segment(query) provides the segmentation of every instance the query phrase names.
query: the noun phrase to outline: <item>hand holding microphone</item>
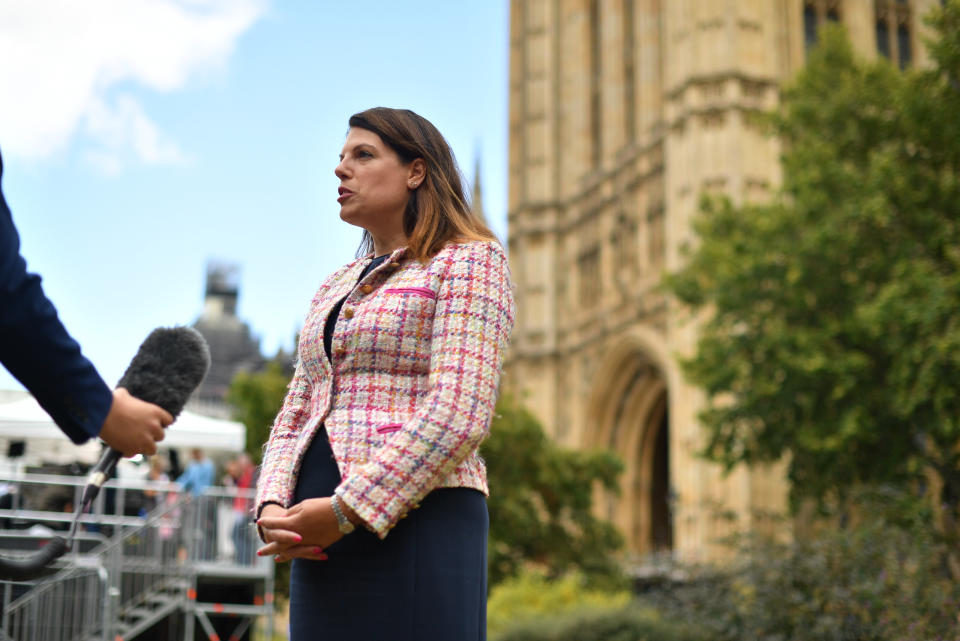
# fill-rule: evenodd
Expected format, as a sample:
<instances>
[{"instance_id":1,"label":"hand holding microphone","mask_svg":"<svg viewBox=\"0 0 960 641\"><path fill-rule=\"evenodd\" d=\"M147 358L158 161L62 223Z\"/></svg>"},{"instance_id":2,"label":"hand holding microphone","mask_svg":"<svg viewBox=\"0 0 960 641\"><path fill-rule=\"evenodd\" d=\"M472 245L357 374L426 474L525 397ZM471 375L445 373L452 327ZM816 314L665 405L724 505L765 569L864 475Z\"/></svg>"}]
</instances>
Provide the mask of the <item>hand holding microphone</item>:
<instances>
[{"instance_id":1,"label":"hand holding microphone","mask_svg":"<svg viewBox=\"0 0 960 641\"><path fill-rule=\"evenodd\" d=\"M120 387L114 391L114 399L99 436L106 444L126 457L142 454L150 456L157 452L157 442L162 441L165 435L164 429L174 421L169 412L158 406L139 399L133 396L124 388Z\"/></svg>"}]
</instances>

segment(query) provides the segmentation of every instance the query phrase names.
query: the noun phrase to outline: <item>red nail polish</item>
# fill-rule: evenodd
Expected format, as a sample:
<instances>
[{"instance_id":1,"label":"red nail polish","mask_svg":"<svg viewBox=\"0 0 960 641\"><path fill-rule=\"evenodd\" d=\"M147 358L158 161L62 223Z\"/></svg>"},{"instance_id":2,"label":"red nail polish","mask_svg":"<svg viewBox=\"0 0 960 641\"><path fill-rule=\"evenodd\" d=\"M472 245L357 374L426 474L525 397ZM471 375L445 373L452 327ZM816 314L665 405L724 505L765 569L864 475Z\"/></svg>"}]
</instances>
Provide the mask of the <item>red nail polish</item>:
<instances>
[{"instance_id":1,"label":"red nail polish","mask_svg":"<svg viewBox=\"0 0 960 641\"><path fill-rule=\"evenodd\" d=\"M328 560L328 556L325 554L323 554L319 556L318 559L323 561Z\"/></svg>"},{"instance_id":2,"label":"red nail polish","mask_svg":"<svg viewBox=\"0 0 960 641\"><path fill-rule=\"evenodd\" d=\"M295 542L299 542L298 543L302 541L302 537L299 535L295 535Z\"/></svg>"},{"instance_id":3,"label":"red nail polish","mask_svg":"<svg viewBox=\"0 0 960 641\"><path fill-rule=\"evenodd\" d=\"M313 550L313 554L320 554L323 552L322 548L318 547L314 547Z\"/></svg>"}]
</instances>

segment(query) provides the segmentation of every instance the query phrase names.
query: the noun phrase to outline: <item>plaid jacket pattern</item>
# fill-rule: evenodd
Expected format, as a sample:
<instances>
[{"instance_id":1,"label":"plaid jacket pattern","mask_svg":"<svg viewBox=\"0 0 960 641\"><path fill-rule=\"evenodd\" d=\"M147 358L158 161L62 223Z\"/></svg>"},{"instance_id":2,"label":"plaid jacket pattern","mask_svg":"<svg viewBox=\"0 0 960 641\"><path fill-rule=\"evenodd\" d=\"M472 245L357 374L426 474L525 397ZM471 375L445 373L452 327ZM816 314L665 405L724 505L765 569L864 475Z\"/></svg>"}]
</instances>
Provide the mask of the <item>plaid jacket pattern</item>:
<instances>
[{"instance_id":1,"label":"plaid jacket pattern","mask_svg":"<svg viewBox=\"0 0 960 641\"><path fill-rule=\"evenodd\" d=\"M450 244L426 264L405 259L406 248L400 248L360 282L356 281L371 257L360 258L337 271L322 284L314 298L299 341L297 368L265 449L256 502L258 511L265 502L291 503L301 461L317 429L324 424L343 480L336 492L381 538L432 490L439 487L468 487L488 493L486 471L477 449L488 432L497 395L503 357L515 314L508 264L502 247L493 241ZM332 307L346 296L332 340L331 359L323 351L323 329Z\"/></svg>"}]
</instances>

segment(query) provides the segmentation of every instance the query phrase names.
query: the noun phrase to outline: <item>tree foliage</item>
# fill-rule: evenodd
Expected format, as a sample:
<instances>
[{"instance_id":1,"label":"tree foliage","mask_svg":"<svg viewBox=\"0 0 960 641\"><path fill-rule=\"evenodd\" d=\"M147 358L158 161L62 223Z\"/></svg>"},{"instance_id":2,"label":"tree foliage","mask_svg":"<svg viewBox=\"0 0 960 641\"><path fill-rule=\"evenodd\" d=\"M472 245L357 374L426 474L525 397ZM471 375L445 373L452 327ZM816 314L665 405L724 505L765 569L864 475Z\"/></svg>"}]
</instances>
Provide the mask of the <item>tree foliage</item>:
<instances>
[{"instance_id":1,"label":"tree foliage","mask_svg":"<svg viewBox=\"0 0 960 641\"><path fill-rule=\"evenodd\" d=\"M929 527L930 504L895 488L882 488L857 491L858 515L845 529L824 528L806 538L782 544L754 536L740 537L735 548L737 553L725 567L682 567L684 582L655 587L641 595L641 602L658 610L666 620L684 620L707 631L710 641L772 640L811 641L898 641L957 640L960 584L943 571L944 543Z\"/></svg>"},{"instance_id":2,"label":"tree foliage","mask_svg":"<svg viewBox=\"0 0 960 641\"><path fill-rule=\"evenodd\" d=\"M592 511L594 492L599 486L615 492L622 465L613 453L566 450L551 441L531 414L509 397L502 397L498 403L490 434L480 450L487 464L490 489L489 509L491 524L489 546L490 583L495 584L507 577L516 576L524 566L540 567L553 578L577 569L595 584L613 586L622 578L611 554L622 545L622 537L612 524L595 517Z\"/></svg>"},{"instance_id":3,"label":"tree foliage","mask_svg":"<svg viewBox=\"0 0 960 641\"><path fill-rule=\"evenodd\" d=\"M491 639L496 639L509 629L524 623L535 624L573 614L583 615L622 610L629 602L632 595L630 589L611 590L591 588L586 578L578 572L570 572L559 578L549 579L542 572L534 570L503 580L492 589L487 604L487 616L488 634Z\"/></svg>"},{"instance_id":4,"label":"tree foliage","mask_svg":"<svg viewBox=\"0 0 960 641\"><path fill-rule=\"evenodd\" d=\"M934 471L937 504L946 505L947 531L956 518L960 482L960 282L960 1L950 0L930 18L938 37L929 45L934 67L900 72L885 60L867 62L857 59L840 28L821 30L821 41L796 79L784 92L780 111L768 119L773 132L784 142L782 191L768 204L733 205L729 200L706 200L694 228L700 240L684 268L667 278L667 288L705 317L695 355L683 364L690 378L705 389L711 401L702 418L709 431L707 454L727 465L788 457L794 497L829 497L859 485L886 482L923 486L923 474Z\"/></svg>"},{"instance_id":5,"label":"tree foliage","mask_svg":"<svg viewBox=\"0 0 960 641\"><path fill-rule=\"evenodd\" d=\"M689 623L683 618L667 619L653 609L629 606L615 611L570 611L541 619L521 620L498 635L491 635L492 641L715 641L703 628Z\"/></svg>"},{"instance_id":6,"label":"tree foliage","mask_svg":"<svg viewBox=\"0 0 960 641\"><path fill-rule=\"evenodd\" d=\"M233 407L235 419L243 423L246 428L246 440L245 449L255 463L259 464L262 454L262 448L267 441L274 419L281 407L293 371L278 358L268 362L264 370L256 373L242 372L237 374L231 382L226 401Z\"/></svg>"}]
</instances>

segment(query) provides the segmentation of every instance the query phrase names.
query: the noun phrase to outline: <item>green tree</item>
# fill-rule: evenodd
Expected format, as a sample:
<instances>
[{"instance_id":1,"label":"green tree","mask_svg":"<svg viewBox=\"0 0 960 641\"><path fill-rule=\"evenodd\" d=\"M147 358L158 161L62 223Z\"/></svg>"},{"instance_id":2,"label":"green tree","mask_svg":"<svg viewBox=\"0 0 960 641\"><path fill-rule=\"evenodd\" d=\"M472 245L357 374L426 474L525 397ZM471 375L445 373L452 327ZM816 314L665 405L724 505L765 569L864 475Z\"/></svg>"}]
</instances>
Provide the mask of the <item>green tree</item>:
<instances>
[{"instance_id":1,"label":"green tree","mask_svg":"<svg viewBox=\"0 0 960 641\"><path fill-rule=\"evenodd\" d=\"M234 419L242 422L246 428L246 440L245 449L255 463L259 464L262 456L262 448L267 441L274 420L281 407L292 373L291 369L278 357L268 362L264 370L256 373L241 372L237 374L231 382L226 401L232 406Z\"/></svg>"},{"instance_id":2,"label":"green tree","mask_svg":"<svg viewBox=\"0 0 960 641\"><path fill-rule=\"evenodd\" d=\"M704 320L696 352L684 365L689 377L706 390L711 401L702 418L708 430L707 454L727 466L788 457L793 498L840 498L859 485L887 483L926 489L942 509L942 530L957 543L956 523L960 485L960 241L960 1L951 0L929 18L938 36L930 46L934 67L900 72L885 60L865 62L856 58L842 30L826 28L806 67L783 93L781 109L768 120L784 144L782 191L766 205L734 205L728 200L706 200L694 228L700 240L683 269L667 278L667 287Z\"/></svg>"},{"instance_id":3,"label":"green tree","mask_svg":"<svg viewBox=\"0 0 960 641\"><path fill-rule=\"evenodd\" d=\"M539 567L553 577L578 569L594 586L615 587L623 578L612 555L622 544L622 537L612 524L595 517L592 510L594 491L599 487L615 492L622 465L613 453L565 450L551 441L531 414L509 397L502 397L498 403L490 435L480 448L487 465L491 493L488 505L490 514L489 567L491 586L518 573L526 566Z\"/></svg>"}]
</instances>

